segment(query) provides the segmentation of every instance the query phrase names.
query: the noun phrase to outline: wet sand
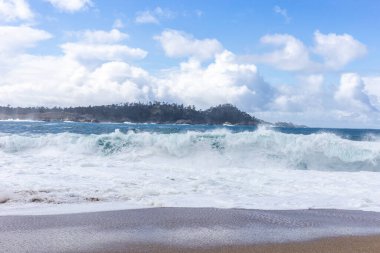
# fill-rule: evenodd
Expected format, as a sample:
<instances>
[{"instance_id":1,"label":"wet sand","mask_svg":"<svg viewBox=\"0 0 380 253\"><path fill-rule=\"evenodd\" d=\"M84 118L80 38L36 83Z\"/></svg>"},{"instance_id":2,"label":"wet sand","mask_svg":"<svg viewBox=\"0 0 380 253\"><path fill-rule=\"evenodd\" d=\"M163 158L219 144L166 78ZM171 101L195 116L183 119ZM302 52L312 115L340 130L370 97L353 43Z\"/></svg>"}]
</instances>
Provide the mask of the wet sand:
<instances>
[{"instance_id":1,"label":"wet sand","mask_svg":"<svg viewBox=\"0 0 380 253\"><path fill-rule=\"evenodd\" d=\"M237 245L220 246L204 248L190 248L170 246L154 245L129 245L125 246L117 245L112 246L113 250L102 249L94 252L119 253L124 252L144 252L175 253L179 252L184 253L380 253L380 236L360 236L356 237L352 236L350 237L324 238L305 242L298 242L270 244L250 245L243 246Z\"/></svg>"},{"instance_id":2,"label":"wet sand","mask_svg":"<svg viewBox=\"0 0 380 253\"><path fill-rule=\"evenodd\" d=\"M0 216L0 252L270 252L373 252L380 252L380 226L380 213L371 212L340 210L288 210L284 211L200 208L154 208L146 209L57 215L23 216Z\"/></svg>"}]
</instances>

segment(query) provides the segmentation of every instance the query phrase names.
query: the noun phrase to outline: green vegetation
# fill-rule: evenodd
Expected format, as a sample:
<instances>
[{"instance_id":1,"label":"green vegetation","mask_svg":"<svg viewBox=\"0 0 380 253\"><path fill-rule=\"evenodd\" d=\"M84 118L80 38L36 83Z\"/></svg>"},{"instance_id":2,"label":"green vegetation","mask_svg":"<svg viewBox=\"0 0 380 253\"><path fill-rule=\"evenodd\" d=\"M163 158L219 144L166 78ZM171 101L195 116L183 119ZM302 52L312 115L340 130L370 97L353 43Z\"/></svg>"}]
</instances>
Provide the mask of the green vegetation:
<instances>
[{"instance_id":1,"label":"green vegetation","mask_svg":"<svg viewBox=\"0 0 380 253\"><path fill-rule=\"evenodd\" d=\"M122 122L145 123L165 123L188 124L230 124L255 125L261 122L261 121L240 110L231 104L225 104L212 107L206 110L198 110L193 106L188 106L157 102L152 103L132 103L118 104L99 106L75 107L64 108L56 107L52 108L40 107L27 107L27 108L4 106L0 108L0 119L28 119L48 121L66 121L89 122Z\"/></svg>"}]
</instances>

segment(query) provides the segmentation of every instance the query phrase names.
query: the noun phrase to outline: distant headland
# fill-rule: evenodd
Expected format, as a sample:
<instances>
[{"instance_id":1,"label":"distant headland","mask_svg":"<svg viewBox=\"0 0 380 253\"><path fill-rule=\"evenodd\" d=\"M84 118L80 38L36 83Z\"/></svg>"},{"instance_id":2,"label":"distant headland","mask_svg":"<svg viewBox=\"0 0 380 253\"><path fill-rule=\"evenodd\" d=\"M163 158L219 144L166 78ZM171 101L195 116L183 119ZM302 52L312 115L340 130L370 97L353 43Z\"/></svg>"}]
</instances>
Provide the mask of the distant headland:
<instances>
[{"instance_id":1,"label":"distant headland","mask_svg":"<svg viewBox=\"0 0 380 253\"><path fill-rule=\"evenodd\" d=\"M49 108L45 107L23 107L0 106L0 120L16 119L25 120L23 119L46 121L63 121L86 122L117 122L146 123L173 124L221 124L244 125L257 125L264 122L240 110L236 107L230 104L224 104L213 107L206 110L199 110L192 106L187 106L171 103L153 102L151 103L129 103L97 106L75 107L68 107L64 108L58 107Z\"/></svg>"},{"instance_id":2,"label":"distant headland","mask_svg":"<svg viewBox=\"0 0 380 253\"><path fill-rule=\"evenodd\" d=\"M102 122L111 122L122 123L126 122L135 123L181 124L207 124L220 125L224 124L229 125L251 125L255 126L260 124L278 127L294 128L307 127L307 126L296 125L290 122L282 122L272 123L261 120L247 113L240 110L235 106L231 104L223 104L204 110L195 109L195 106L186 106L181 104L158 102L151 102L147 103L130 103L94 106L62 107L20 107L0 106L0 120L12 120L17 119L21 120L56 121L89 122L97 123Z\"/></svg>"}]
</instances>

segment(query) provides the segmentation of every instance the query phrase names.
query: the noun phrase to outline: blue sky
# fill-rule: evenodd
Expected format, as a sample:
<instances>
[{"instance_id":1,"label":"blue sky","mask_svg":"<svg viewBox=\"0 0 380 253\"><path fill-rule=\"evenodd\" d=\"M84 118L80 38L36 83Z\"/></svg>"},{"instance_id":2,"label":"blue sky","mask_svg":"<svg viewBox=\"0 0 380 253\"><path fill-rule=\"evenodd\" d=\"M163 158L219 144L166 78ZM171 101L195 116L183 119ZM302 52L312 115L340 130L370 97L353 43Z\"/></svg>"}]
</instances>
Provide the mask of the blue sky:
<instances>
[{"instance_id":1,"label":"blue sky","mask_svg":"<svg viewBox=\"0 0 380 253\"><path fill-rule=\"evenodd\" d=\"M380 124L380 38L378 34L380 27L380 1L340 1L336 0L316 1L243 1L221 0L195 1L59 0L0 0L0 74L4 77L0 81L0 104L10 104L15 106L54 105L65 106L157 100L197 105L200 109L221 103L231 103L248 112L269 121L287 121L314 126L379 128Z\"/></svg>"}]
</instances>

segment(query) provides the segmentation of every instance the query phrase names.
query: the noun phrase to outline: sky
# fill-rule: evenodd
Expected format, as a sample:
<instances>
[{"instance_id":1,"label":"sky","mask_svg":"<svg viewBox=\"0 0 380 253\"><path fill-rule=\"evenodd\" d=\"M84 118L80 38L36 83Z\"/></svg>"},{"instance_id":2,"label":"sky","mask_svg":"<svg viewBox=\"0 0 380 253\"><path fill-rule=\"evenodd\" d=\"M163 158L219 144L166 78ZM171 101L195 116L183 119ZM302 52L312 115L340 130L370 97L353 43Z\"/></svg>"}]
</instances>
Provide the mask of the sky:
<instances>
[{"instance_id":1,"label":"sky","mask_svg":"<svg viewBox=\"0 0 380 253\"><path fill-rule=\"evenodd\" d=\"M130 102L162 101L190 105L203 109L228 102L261 119L273 122L284 121L316 127L380 128L380 2L373 0L323 0L319 1L273 0L206 0L181 1L177 0L149 1L142 0L0 0L0 105L23 106L60 106L99 105Z\"/></svg>"}]
</instances>

